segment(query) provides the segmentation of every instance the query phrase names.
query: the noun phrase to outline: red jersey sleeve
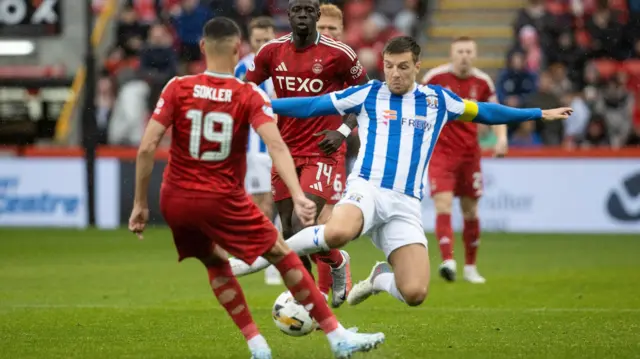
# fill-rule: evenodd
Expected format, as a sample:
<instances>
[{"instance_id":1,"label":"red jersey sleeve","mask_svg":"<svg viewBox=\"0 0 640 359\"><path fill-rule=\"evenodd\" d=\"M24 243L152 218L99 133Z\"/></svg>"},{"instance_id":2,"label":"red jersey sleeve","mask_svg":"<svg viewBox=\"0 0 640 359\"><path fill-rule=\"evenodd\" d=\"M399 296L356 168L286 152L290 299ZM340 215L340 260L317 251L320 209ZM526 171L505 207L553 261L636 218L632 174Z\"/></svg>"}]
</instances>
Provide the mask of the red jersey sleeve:
<instances>
[{"instance_id":1,"label":"red jersey sleeve","mask_svg":"<svg viewBox=\"0 0 640 359\"><path fill-rule=\"evenodd\" d=\"M265 81L271 77L269 69L270 67L271 47L274 45L267 43L259 50L254 58L254 60L247 70L246 75L246 81L252 82L256 84L261 84Z\"/></svg>"},{"instance_id":2,"label":"red jersey sleeve","mask_svg":"<svg viewBox=\"0 0 640 359\"><path fill-rule=\"evenodd\" d=\"M162 124L166 127L170 127L173 123L174 119L176 105L175 104L175 94L177 90L178 84L177 77L174 77L166 84L158 100L152 116L152 119Z\"/></svg>"},{"instance_id":3,"label":"red jersey sleeve","mask_svg":"<svg viewBox=\"0 0 640 359\"><path fill-rule=\"evenodd\" d=\"M274 114L269 97L259 88L253 84L251 84L248 100L246 102L248 106L247 111L249 124L256 130L262 125L270 122L275 123Z\"/></svg>"},{"instance_id":4,"label":"red jersey sleeve","mask_svg":"<svg viewBox=\"0 0 640 359\"><path fill-rule=\"evenodd\" d=\"M354 86L359 85L366 82L367 78L366 70L361 64L358 58L356 53L347 44L339 43L341 47L344 47L344 50L340 52L341 56L340 63L345 65L342 70L343 72L344 81L350 86Z\"/></svg>"}]
</instances>

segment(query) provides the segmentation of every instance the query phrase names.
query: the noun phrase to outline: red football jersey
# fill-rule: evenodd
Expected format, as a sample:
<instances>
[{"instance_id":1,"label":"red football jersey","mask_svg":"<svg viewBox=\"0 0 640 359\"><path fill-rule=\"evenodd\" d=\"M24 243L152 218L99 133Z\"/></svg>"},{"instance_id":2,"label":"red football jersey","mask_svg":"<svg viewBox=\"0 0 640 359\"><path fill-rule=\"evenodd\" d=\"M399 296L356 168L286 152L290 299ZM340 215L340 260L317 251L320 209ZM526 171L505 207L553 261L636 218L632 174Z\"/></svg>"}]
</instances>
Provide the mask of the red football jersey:
<instances>
[{"instance_id":1,"label":"red football jersey","mask_svg":"<svg viewBox=\"0 0 640 359\"><path fill-rule=\"evenodd\" d=\"M451 64L445 64L431 70L424 76L423 83L426 84L439 85L452 91L462 98L478 102L491 102L496 101L494 84L489 75L478 69L473 68L469 76L465 78L459 78L453 73ZM476 124L462 121L452 121L443 128L435 150L451 153L478 152L480 151Z\"/></svg>"},{"instance_id":2,"label":"red football jersey","mask_svg":"<svg viewBox=\"0 0 640 359\"><path fill-rule=\"evenodd\" d=\"M246 74L246 79L257 84L271 78L278 98L316 96L344 89L345 85L359 85L366 77L366 71L361 65L355 53L348 45L325 36L319 35L315 43L304 49L297 49L292 40L292 33L264 45L256 54L253 65ZM312 118L302 121L297 119L283 116L278 117L278 126L285 142L291 150L293 156L323 156L318 146L319 139L312 135L326 129L335 130L342 124L342 117L337 115ZM346 150L344 144L336 155L344 155Z\"/></svg>"},{"instance_id":3,"label":"red football jersey","mask_svg":"<svg viewBox=\"0 0 640 359\"><path fill-rule=\"evenodd\" d=\"M166 85L159 99L152 118L168 127L173 126L169 162L164 174L164 183L176 187L192 190L210 192L225 192L244 188L244 181L246 169L246 157L249 125L256 129L263 124L274 121L273 113L268 96L253 84L243 82L230 75L206 72L199 75L176 77Z\"/></svg>"}]
</instances>

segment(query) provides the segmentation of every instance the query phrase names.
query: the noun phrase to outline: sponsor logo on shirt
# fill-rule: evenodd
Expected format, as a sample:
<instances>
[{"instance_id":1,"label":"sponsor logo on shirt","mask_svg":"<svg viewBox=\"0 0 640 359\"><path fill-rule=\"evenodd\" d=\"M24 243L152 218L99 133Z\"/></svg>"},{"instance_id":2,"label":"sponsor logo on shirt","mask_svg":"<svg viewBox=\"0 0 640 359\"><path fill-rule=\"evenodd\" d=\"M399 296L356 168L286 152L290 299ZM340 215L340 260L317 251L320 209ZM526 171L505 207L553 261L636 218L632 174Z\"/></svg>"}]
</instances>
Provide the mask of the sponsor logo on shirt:
<instances>
[{"instance_id":1,"label":"sponsor logo on shirt","mask_svg":"<svg viewBox=\"0 0 640 359\"><path fill-rule=\"evenodd\" d=\"M438 97L435 95L427 95L426 98L427 107L431 108L432 109L437 109L438 107Z\"/></svg>"}]
</instances>

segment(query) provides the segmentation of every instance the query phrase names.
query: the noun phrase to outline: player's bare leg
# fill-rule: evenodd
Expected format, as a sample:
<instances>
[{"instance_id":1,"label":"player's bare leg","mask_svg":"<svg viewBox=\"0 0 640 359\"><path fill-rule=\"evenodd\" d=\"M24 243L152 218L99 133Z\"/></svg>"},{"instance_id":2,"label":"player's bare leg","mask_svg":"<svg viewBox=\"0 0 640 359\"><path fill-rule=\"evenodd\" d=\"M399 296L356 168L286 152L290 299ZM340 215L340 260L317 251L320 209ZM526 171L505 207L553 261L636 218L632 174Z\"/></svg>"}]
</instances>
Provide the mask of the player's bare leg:
<instances>
[{"instance_id":1,"label":"player's bare leg","mask_svg":"<svg viewBox=\"0 0 640 359\"><path fill-rule=\"evenodd\" d=\"M423 303L428 293L430 273L430 265L427 248L422 244L409 244L393 251L389 256L390 265L384 262L378 262L373 268L368 278L356 284L348 298L349 305L357 305L373 295L382 292L387 292L400 301L410 306L417 306ZM416 235L423 235L418 232Z\"/></svg>"},{"instance_id":2,"label":"player's bare leg","mask_svg":"<svg viewBox=\"0 0 640 359\"><path fill-rule=\"evenodd\" d=\"M336 358L350 358L353 352L368 351L376 347L384 341L384 334L380 333L372 334L359 334L346 330L338 321L329 308L326 302L299 258L285 243L281 235L270 251L262 256L278 268L286 285L296 300L304 306L326 334Z\"/></svg>"},{"instance_id":3,"label":"player's bare leg","mask_svg":"<svg viewBox=\"0 0 640 359\"><path fill-rule=\"evenodd\" d=\"M480 228L478 216L478 198L466 197L461 197L460 202L464 220L463 235L465 250L465 263L463 275L464 279L472 283L484 283L486 282L485 278L480 275L477 269L476 262L478 247L480 243Z\"/></svg>"},{"instance_id":4,"label":"player's bare leg","mask_svg":"<svg viewBox=\"0 0 640 359\"><path fill-rule=\"evenodd\" d=\"M451 221L451 213L454 193L450 191L433 193L432 198L434 202L436 213L436 217L435 234L438 241L443 263L439 266L439 273L441 277L450 282L455 281L457 269L456 263L453 257L454 237Z\"/></svg>"},{"instance_id":5,"label":"player's bare leg","mask_svg":"<svg viewBox=\"0 0 640 359\"><path fill-rule=\"evenodd\" d=\"M337 308L345 301L351 286L351 278L349 268L350 258L346 251L340 251L332 247L327 250L318 252L316 256L319 260L330 266L330 274L332 278L332 298L331 302L333 307ZM307 198L315 202L319 213L323 211L326 200L318 196L312 194L306 193ZM293 213L292 221L294 232L297 233L304 229L297 217Z\"/></svg>"},{"instance_id":6,"label":"player's bare leg","mask_svg":"<svg viewBox=\"0 0 640 359\"><path fill-rule=\"evenodd\" d=\"M271 351L265 339L260 333L252 317L242 289L236 278L233 274L227 258L228 254L217 245L210 257L198 258L207 269L210 284L214 294L219 302L224 308L245 337L253 359L271 359Z\"/></svg>"},{"instance_id":7,"label":"player's bare leg","mask_svg":"<svg viewBox=\"0 0 640 359\"><path fill-rule=\"evenodd\" d=\"M262 213L273 222L275 221L274 210L273 197L271 192L267 192L265 193L260 193L252 194L252 201L258 206ZM281 285L282 281L279 273L275 267L269 266L265 271L265 283L268 285Z\"/></svg>"}]
</instances>

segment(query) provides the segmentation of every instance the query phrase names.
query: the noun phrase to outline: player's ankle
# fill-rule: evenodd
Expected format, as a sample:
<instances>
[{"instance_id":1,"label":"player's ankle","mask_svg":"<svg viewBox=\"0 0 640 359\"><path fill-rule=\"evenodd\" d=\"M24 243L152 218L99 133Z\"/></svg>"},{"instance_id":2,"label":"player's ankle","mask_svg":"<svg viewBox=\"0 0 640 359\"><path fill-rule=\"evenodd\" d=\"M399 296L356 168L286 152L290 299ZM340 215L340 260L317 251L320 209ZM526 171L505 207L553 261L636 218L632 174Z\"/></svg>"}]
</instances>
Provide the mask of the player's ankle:
<instances>
[{"instance_id":1,"label":"player's ankle","mask_svg":"<svg viewBox=\"0 0 640 359\"><path fill-rule=\"evenodd\" d=\"M258 334L247 340L247 344L251 350L263 348L269 348L269 346L265 338L260 334Z\"/></svg>"}]
</instances>

